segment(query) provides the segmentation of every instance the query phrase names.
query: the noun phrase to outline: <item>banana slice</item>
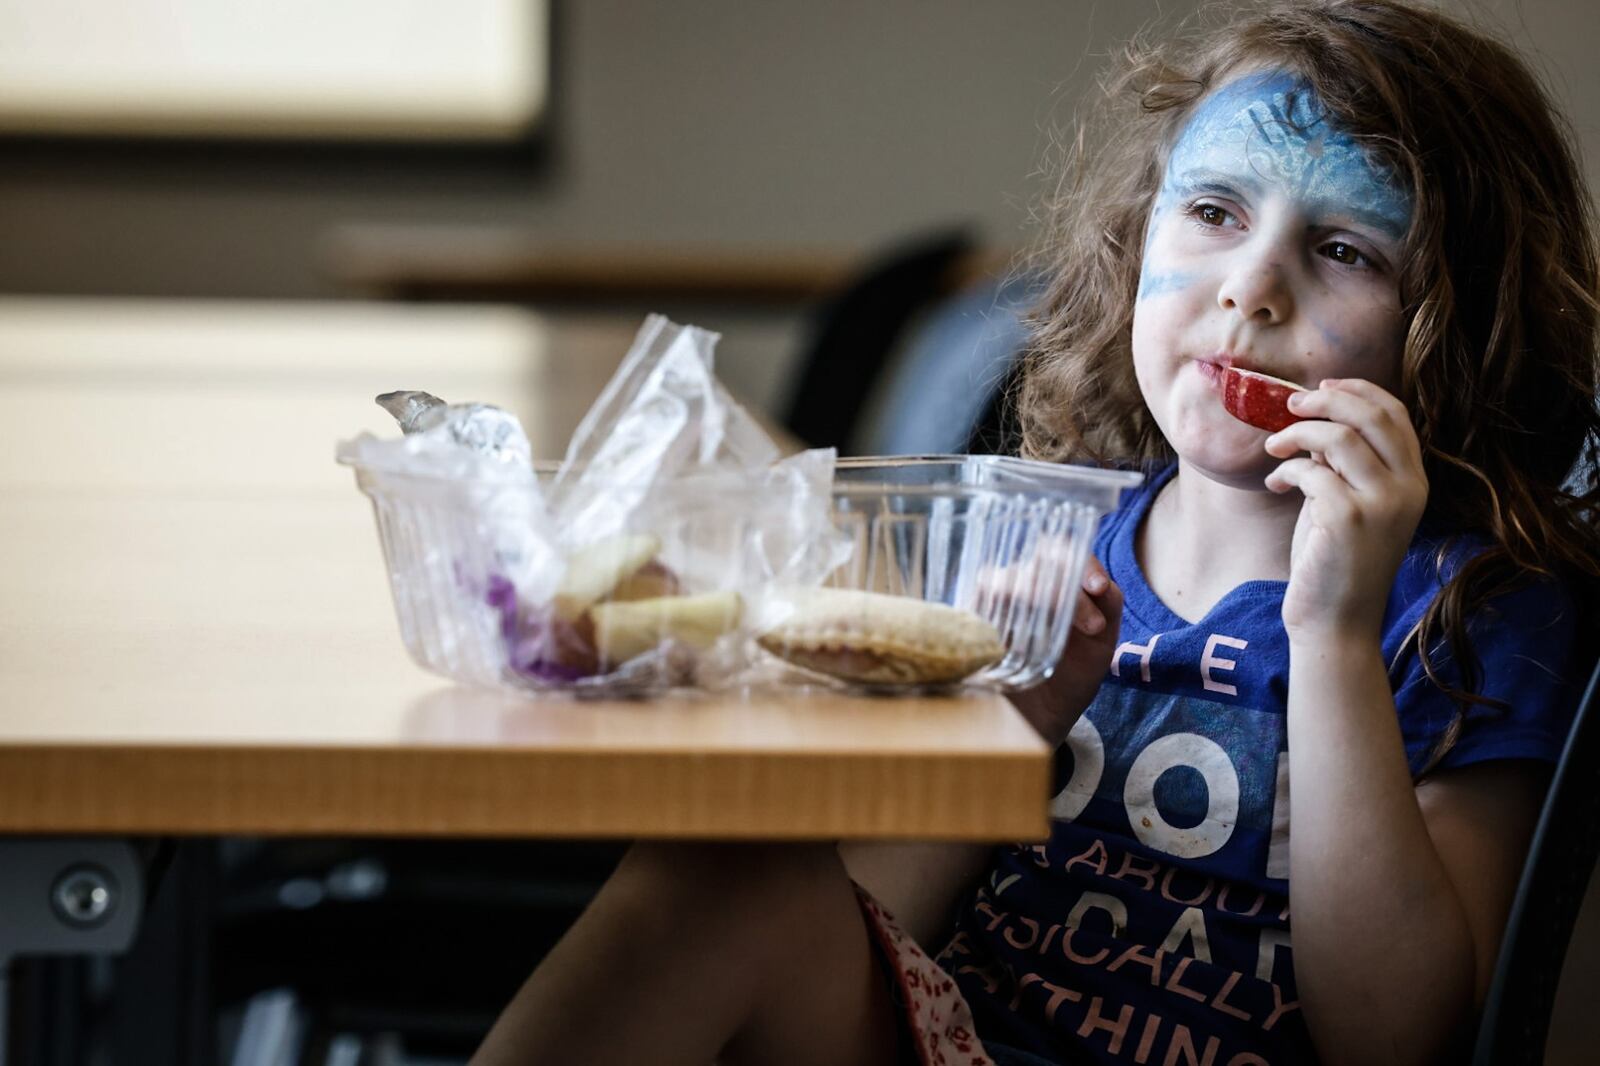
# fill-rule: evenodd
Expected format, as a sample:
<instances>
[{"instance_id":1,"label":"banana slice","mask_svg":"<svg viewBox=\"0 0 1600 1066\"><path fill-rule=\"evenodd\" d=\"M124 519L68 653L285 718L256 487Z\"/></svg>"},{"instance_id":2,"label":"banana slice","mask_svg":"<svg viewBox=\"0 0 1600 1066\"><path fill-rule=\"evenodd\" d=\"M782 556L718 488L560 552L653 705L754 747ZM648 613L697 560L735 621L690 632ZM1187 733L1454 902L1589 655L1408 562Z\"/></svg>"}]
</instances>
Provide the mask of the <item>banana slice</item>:
<instances>
[{"instance_id":1,"label":"banana slice","mask_svg":"<svg viewBox=\"0 0 1600 1066\"><path fill-rule=\"evenodd\" d=\"M574 620L595 603L607 597L621 583L639 572L660 551L661 543L658 537L648 534L623 534L603 539L583 547L568 556L566 572L554 598L554 606L557 614L568 620Z\"/></svg>"},{"instance_id":2,"label":"banana slice","mask_svg":"<svg viewBox=\"0 0 1600 1066\"><path fill-rule=\"evenodd\" d=\"M622 579L606 598L612 602L639 600L678 595L682 590L676 574L657 560L652 560L631 575Z\"/></svg>"},{"instance_id":3,"label":"banana slice","mask_svg":"<svg viewBox=\"0 0 1600 1066\"><path fill-rule=\"evenodd\" d=\"M798 666L849 681L867 684L909 685L954 683L1001 659L1006 651L997 631L989 622L967 611L921 600L864 591L823 588L785 590L770 603L777 621L757 637L764 649Z\"/></svg>"},{"instance_id":4,"label":"banana slice","mask_svg":"<svg viewBox=\"0 0 1600 1066\"><path fill-rule=\"evenodd\" d=\"M687 596L669 596L623 602L615 601L595 605L589 610L594 626L595 645L604 664L614 666L651 650L668 639L699 651L707 649L720 637L738 625L741 614L741 602L737 592L727 591Z\"/></svg>"}]
</instances>

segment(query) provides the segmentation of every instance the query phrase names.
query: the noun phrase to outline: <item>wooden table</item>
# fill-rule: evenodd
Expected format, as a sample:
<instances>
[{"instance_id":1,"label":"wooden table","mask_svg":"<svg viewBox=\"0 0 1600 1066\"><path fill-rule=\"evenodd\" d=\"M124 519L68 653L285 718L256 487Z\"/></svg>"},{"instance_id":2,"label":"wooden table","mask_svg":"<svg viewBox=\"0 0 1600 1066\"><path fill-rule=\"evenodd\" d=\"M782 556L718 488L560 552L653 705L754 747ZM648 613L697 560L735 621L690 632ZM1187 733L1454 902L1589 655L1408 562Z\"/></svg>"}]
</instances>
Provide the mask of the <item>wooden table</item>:
<instances>
[{"instance_id":1,"label":"wooden table","mask_svg":"<svg viewBox=\"0 0 1600 1066\"><path fill-rule=\"evenodd\" d=\"M328 834L1015 839L1045 834L1049 763L1045 746L999 696L889 701L804 692L603 703L521 697L454 686L415 667L402 650L369 506L331 456L335 440L362 429L395 432L371 395L398 386L499 403L518 412L541 454L554 454L624 352L637 320L549 318L511 309L328 304L266 305L0 299L0 692L0 833Z\"/></svg>"},{"instance_id":2,"label":"wooden table","mask_svg":"<svg viewBox=\"0 0 1600 1066\"><path fill-rule=\"evenodd\" d=\"M0 488L72 489L94 494L115 490L249 496L316 490L356 499L349 472L333 463L335 441L366 431L393 436L396 423L372 401L380 392L417 387L451 401L476 400L503 405L519 415L537 456L559 458L583 414L623 358L642 319L630 316L541 316L517 309L356 303L117 300L0 297Z\"/></svg>"}]
</instances>

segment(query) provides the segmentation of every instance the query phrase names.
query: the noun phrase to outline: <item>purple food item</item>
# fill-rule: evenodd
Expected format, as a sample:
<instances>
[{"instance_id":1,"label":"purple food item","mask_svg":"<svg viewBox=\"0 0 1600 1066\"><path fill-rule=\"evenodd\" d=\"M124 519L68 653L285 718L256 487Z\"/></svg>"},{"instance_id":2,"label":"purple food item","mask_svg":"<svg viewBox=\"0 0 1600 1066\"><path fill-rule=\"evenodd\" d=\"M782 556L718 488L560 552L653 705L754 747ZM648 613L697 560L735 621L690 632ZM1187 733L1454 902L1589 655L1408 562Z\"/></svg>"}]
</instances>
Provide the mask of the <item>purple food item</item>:
<instances>
[{"instance_id":1,"label":"purple food item","mask_svg":"<svg viewBox=\"0 0 1600 1066\"><path fill-rule=\"evenodd\" d=\"M501 636L509 641L515 636L517 625L517 599L515 586L508 578L498 574L493 574L489 577L484 601L500 613Z\"/></svg>"},{"instance_id":2,"label":"purple food item","mask_svg":"<svg viewBox=\"0 0 1600 1066\"><path fill-rule=\"evenodd\" d=\"M575 682L594 675L594 670L564 662L559 658L551 658L542 640L531 640L517 643L512 651L510 662L512 669L520 675L549 684L565 684Z\"/></svg>"},{"instance_id":3,"label":"purple food item","mask_svg":"<svg viewBox=\"0 0 1600 1066\"><path fill-rule=\"evenodd\" d=\"M490 576L483 600L499 613L501 635L506 648L508 665L515 673L543 683L564 684L595 675L599 669L593 638L593 626L586 614L573 621L565 620L548 608L519 609L515 587L507 577L498 574Z\"/></svg>"}]
</instances>

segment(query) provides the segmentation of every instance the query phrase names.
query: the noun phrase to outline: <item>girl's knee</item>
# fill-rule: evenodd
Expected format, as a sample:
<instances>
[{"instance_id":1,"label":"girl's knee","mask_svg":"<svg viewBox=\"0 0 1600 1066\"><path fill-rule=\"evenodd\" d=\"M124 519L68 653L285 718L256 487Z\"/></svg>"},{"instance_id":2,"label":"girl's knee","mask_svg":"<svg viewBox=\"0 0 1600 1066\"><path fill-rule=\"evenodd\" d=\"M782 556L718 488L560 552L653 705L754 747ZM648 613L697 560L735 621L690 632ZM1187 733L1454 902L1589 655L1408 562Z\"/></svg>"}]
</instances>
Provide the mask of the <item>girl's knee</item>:
<instances>
[{"instance_id":1,"label":"girl's knee","mask_svg":"<svg viewBox=\"0 0 1600 1066\"><path fill-rule=\"evenodd\" d=\"M744 911L771 917L804 914L807 910L854 898L847 874L834 845L821 843L774 844L649 842L635 845L619 867L617 877L642 898L679 913L705 907L730 920Z\"/></svg>"}]
</instances>

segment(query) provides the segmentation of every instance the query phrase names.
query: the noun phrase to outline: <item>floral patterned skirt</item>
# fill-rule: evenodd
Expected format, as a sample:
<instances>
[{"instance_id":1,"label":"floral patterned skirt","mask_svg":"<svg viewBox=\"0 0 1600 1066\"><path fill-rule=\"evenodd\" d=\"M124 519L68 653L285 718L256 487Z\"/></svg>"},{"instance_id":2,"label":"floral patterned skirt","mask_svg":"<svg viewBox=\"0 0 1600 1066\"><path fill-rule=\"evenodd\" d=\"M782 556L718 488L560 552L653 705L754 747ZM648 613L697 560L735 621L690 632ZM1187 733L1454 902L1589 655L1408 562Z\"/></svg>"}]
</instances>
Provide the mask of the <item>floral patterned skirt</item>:
<instances>
[{"instance_id":1,"label":"floral patterned skirt","mask_svg":"<svg viewBox=\"0 0 1600 1066\"><path fill-rule=\"evenodd\" d=\"M893 979L892 996L901 1012L901 1062L923 1066L996 1066L975 1034L972 1012L952 978L897 924L892 916L872 896L858 885L856 891L861 910L888 975Z\"/></svg>"}]
</instances>

